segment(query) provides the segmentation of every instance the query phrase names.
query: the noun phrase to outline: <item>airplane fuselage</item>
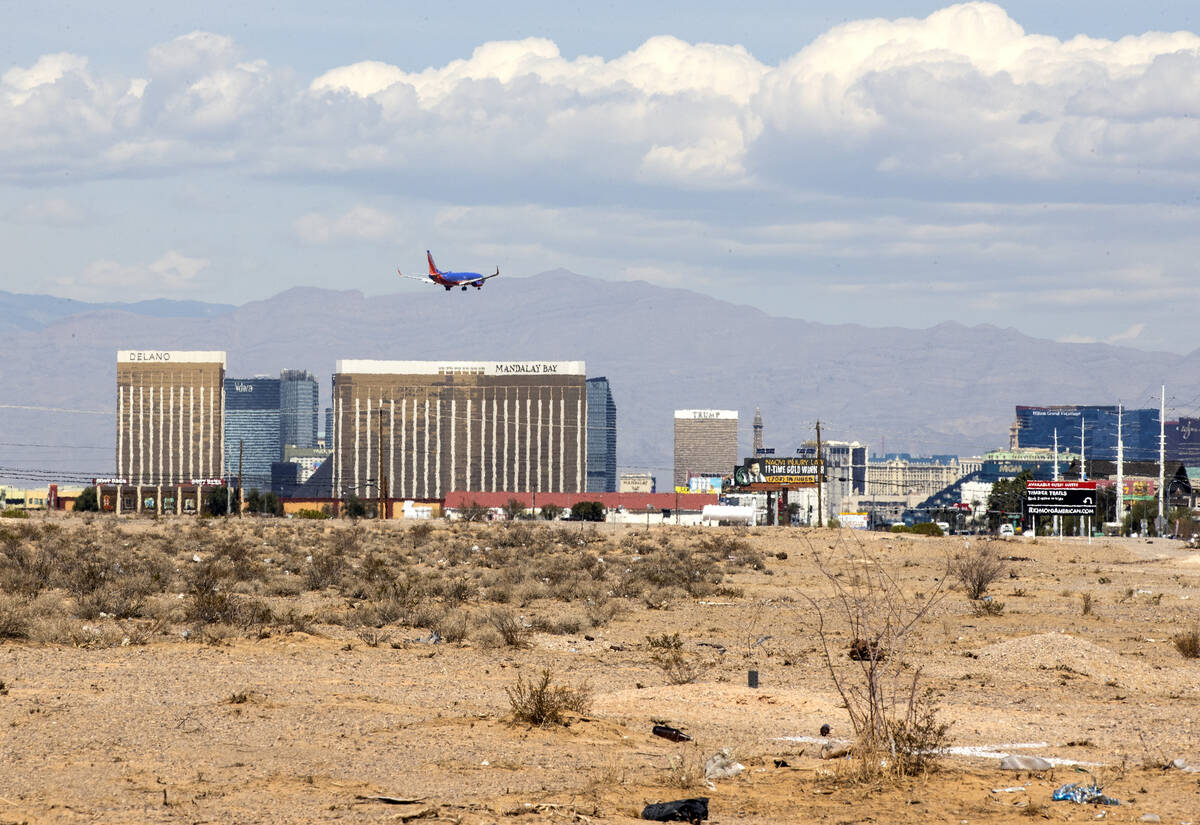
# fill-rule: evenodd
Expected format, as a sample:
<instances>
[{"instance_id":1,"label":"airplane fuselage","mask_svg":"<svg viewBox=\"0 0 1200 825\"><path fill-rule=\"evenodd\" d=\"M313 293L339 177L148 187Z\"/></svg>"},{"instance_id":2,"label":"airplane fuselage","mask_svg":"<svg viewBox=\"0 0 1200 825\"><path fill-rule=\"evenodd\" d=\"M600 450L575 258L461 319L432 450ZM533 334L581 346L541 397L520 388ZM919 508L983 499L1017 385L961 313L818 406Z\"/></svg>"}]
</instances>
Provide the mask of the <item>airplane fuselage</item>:
<instances>
[{"instance_id":1,"label":"airplane fuselage","mask_svg":"<svg viewBox=\"0 0 1200 825\"><path fill-rule=\"evenodd\" d=\"M479 273L463 272L450 272L439 271L430 273L430 278L443 287L448 291L459 285L464 291L469 284L481 289L483 276Z\"/></svg>"}]
</instances>

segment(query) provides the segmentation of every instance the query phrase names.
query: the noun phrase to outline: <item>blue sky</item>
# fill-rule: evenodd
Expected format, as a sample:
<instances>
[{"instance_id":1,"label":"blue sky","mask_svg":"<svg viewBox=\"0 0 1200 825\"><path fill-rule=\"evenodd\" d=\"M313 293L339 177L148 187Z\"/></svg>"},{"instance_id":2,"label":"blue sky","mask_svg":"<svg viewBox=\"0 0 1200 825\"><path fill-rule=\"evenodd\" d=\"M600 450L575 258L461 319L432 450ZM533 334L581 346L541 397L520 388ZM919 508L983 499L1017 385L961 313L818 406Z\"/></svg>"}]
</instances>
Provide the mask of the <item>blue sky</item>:
<instances>
[{"instance_id":1,"label":"blue sky","mask_svg":"<svg viewBox=\"0 0 1200 825\"><path fill-rule=\"evenodd\" d=\"M0 289L94 299L199 298L241 303L299 284L389 292L420 288L394 279L396 265L419 273L427 246L445 267L530 274L561 266L588 275L680 286L810 320L924 327L948 320L1009 326L1044 337L1190 352L1195 342L1179 332L1199 308L1200 39L1190 3L1102 3L752 3L740 10L726 3L290 4L0 3L7 30L0 61Z\"/></svg>"}]
</instances>

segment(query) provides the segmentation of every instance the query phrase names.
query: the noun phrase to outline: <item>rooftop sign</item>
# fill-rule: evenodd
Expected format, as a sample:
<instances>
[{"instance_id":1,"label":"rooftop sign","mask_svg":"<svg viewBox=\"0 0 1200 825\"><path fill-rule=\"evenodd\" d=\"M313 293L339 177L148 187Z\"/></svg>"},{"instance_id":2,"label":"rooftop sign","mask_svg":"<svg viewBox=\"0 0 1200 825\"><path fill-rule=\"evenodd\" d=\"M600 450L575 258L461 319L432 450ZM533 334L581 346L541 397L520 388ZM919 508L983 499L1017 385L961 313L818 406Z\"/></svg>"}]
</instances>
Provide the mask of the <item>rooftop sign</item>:
<instances>
[{"instance_id":1,"label":"rooftop sign","mask_svg":"<svg viewBox=\"0 0 1200 825\"><path fill-rule=\"evenodd\" d=\"M152 350L122 350L117 352L117 363L220 363L223 367L226 363L226 353L222 351L174 351Z\"/></svg>"},{"instance_id":2,"label":"rooftop sign","mask_svg":"<svg viewBox=\"0 0 1200 825\"><path fill-rule=\"evenodd\" d=\"M738 420L738 414L736 410L720 410L712 409L708 410L700 409L692 409L688 410L675 410L674 415L675 419L710 420Z\"/></svg>"},{"instance_id":3,"label":"rooftop sign","mask_svg":"<svg viewBox=\"0 0 1200 825\"><path fill-rule=\"evenodd\" d=\"M586 370L584 361L387 361L365 360L337 360L334 371L339 374L427 375L586 375Z\"/></svg>"}]
</instances>

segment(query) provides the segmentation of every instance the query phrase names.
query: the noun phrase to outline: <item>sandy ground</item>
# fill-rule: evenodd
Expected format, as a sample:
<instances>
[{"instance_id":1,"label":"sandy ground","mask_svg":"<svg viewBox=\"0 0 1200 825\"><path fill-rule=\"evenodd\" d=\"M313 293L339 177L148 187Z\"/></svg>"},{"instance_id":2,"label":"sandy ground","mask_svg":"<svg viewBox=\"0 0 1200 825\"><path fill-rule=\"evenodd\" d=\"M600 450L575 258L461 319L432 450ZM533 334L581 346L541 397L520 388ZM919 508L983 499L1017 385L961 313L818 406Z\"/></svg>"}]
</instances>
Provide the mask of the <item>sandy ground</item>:
<instances>
[{"instance_id":1,"label":"sandy ground","mask_svg":"<svg viewBox=\"0 0 1200 825\"><path fill-rule=\"evenodd\" d=\"M1002 616L976 617L961 591L951 591L922 625L910 656L937 692L955 750L938 771L918 778L866 784L855 780L849 762L817 760L820 725L829 723L834 744L849 736L848 719L823 665L813 616L801 594L821 592L813 553L844 558L878 552L913 592L933 588L948 554L963 551L963 538L928 539L765 528L750 535L757 548L772 554L767 573L746 570L730 578L744 596L678 600L662 611L634 605L607 626L562 636L538 634L528 649L402 642L425 632L396 628L392 646L369 647L343 627L319 625L313 631L201 645L169 630L146 646L85 649L9 641L0 649L0 823L240 823L449 821L462 823L627 821L648 802L707 795L713 823L1016 822L1036 818L1133 822L1150 813L1167 822L1200 822L1200 773L1160 767L1174 758L1200 767L1200 662L1180 657L1170 636L1200 621L1200 556L1168 541L1014 539L996 544L1012 571L990 590L1006 606ZM510 721L506 687L548 665L567 684L589 683L595 695L590 710L567 727L533 728ZM646 635L673 632L710 665L695 684L669 685L652 661ZM1072 768L1087 764L1122 805L1104 809L1049 800L1055 786L1085 778ZM709 788L695 781L696 766L724 746L748 769ZM1002 753L1026 753L1056 760L1055 770L1032 777L998 770ZM683 728L695 742L676 744L650 735L655 720ZM417 801L394 806L369 799L380 794ZM1092 615L1082 615L1081 593L1093 596ZM746 686L751 667L759 671L759 688Z\"/></svg>"}]
</instances>

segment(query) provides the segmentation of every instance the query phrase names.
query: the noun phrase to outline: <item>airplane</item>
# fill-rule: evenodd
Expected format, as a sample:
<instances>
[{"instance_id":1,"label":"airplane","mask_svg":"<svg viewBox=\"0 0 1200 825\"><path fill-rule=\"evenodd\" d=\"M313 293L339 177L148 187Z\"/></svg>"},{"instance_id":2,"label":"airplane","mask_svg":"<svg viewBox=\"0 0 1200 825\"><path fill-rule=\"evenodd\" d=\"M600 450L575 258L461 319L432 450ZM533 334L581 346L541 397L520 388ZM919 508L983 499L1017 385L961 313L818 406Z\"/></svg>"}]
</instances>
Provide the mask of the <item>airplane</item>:
<instances>
[{"instance_id":1,"label":"airplane","mask_svg":"<svg viewBox=\"0 0 1200 825\"><path fill-rule=\"evenodd\" d=\"M398 269L397 271L400 277L444 287L447 292L458 286L465 292L470 285L480 290L486 280L496 277L500 274L498 266L495 273L486 275L470 272L458 272L440 271L436 266L430 252L427 249L427 255L429 270L428 278L410 276L406 276Z\"/></svg>"}]
</instances>

